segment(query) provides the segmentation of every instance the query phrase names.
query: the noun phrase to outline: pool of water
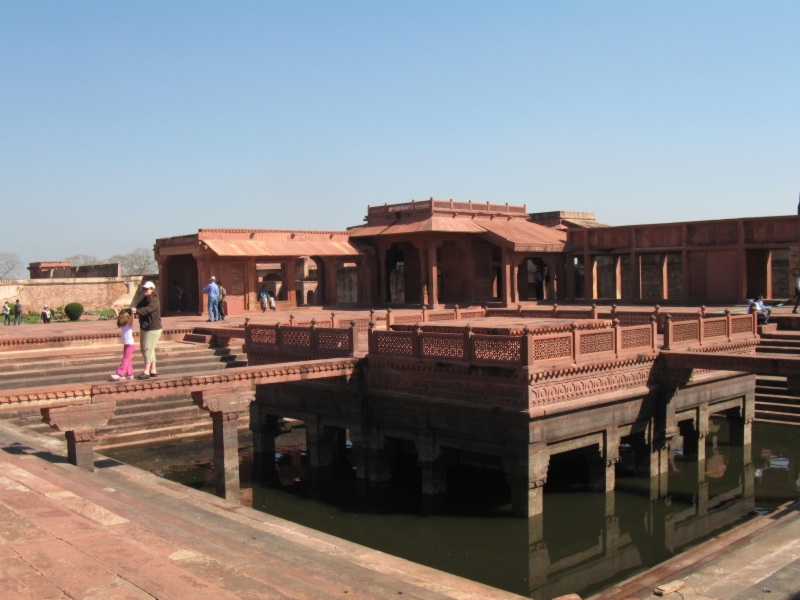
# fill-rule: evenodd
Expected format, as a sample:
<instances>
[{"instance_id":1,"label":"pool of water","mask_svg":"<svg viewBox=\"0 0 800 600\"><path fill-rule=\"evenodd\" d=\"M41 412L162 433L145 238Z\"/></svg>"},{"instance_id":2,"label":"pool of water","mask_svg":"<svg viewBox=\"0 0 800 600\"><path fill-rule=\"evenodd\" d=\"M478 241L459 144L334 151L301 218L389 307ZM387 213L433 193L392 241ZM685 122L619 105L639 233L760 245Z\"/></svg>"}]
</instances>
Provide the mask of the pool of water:
<instances>
[{"instance_id":1,"label":"pool of water","mask_svg":"<svg viewBox=\"0 0 800 600\"><path fill-rule=\"evenodd\" d=\"M398 455L393 466L394 483L384 490L360 490L351 467L340 467L332 487L322 492L312 491L307 482L301 427L292 431L292 443L276 456L280 481L268 486L252 482L252 451L243 445L240 453L243 503L268 513L394 555L530 597L545 600L574 591L584 597L663 561L732 527L798 497L800 445L796 444L797 428L761 423L753 425L752 464L747 466L744 448L726 445L726 422L717 421L718 431L708 439L706 463L699 474L697 462L684 460L679 450L670 460L669 497L650 500L650 481L626 470L625 449L618 470L616 491L609 494L590 492L580 476L582 464L559 464L560 477L549 477L544 496L544 516L526 520L511 516L509 491L501 471L461 463L449 469L447 498L433 515L422 501L415 456ZM192 443L105 452L109 456L193 487L213 493L213 453L210 438Z\"/></svg>"}]
</instances>

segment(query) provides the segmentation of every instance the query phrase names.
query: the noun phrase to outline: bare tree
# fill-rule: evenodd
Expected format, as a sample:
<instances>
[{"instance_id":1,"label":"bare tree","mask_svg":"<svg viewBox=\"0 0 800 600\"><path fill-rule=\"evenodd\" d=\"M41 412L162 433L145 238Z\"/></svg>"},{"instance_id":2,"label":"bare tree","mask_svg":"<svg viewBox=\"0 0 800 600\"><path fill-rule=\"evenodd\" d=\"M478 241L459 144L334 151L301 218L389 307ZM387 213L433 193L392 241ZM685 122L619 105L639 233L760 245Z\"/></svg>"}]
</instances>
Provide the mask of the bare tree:
<instances>
[{"instance_id":1,"label":"bare tree","mask_svg":"<svg viewBox=\"0 0 800 600\"><path fill-rule=\"evenodd\" d=\"M67 257L63 260L71 262L72 266L83 266L90 265L103 264L104 261L97 257L91 255L77 254L72 256Z\"/></svg>"},{"instance_id":2,"label":"bare tree","mask_svg":"<svg viewBox=\"0 0 800 600\"><path fill-rule=\"evenodd\" d=\"M19 274L19 272L23 265L21 260L16 253L0 253L0 280L13 278Z\"/></svg>"},{"instance_id":3,"label":"bare tree","mask_svg":"<svg viewBox=\"0 0 800 600\"><path fill-rule=\"evenodd\" d=\"M158 266L155 260L152 250L147 248L138 248L128 253L110 257L106 262L117 262L121 264L123 275L139 275L154 274L158 272Z\"/></svg>"}]
</instances>

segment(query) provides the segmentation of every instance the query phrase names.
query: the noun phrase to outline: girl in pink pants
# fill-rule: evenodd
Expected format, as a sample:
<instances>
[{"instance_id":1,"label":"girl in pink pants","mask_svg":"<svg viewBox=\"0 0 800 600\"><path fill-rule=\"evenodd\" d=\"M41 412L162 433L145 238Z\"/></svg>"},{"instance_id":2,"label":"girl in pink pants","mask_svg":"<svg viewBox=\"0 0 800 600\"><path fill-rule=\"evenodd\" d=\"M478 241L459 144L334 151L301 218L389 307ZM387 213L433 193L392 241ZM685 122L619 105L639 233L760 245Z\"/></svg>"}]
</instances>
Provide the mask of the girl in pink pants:
<instances>
[{"instance_id":1,"label":"girl in pink pants","mask_svg":"<svg viewBox=\"0 0 800 600\"><path fill-rule=\"evenodd\" d=\"M129 310L121 310L117 316L117 324L120 330L121 341L123 345L123 359L115 374L111 375L111 380L116 381L133 379L133 370L132 359L135 348L132 328L133 318Z\"/></svg>"}]
</instances>

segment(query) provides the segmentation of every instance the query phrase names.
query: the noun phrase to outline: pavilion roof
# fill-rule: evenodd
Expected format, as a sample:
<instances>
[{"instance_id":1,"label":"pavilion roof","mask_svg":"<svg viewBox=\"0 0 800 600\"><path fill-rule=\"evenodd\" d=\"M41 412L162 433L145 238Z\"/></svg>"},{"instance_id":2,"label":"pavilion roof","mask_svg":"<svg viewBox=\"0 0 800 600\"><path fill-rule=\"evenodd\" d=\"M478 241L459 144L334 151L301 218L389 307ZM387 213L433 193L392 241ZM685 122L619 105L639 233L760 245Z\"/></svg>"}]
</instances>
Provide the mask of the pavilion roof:
<instances>
[{"instance_id":1,"label":"pavilion roof","mask_svg":"<svg viewBox=\"0 0 800 600\"><path fill-rule=\"evenodd\" d=\"M203 243L219 256L234 257L240 256L266 257L329 256L356 256L360 254L357 249L345 240L340 241L316 240L268 240L204 239Z\"/></svg>"}]
</instances>

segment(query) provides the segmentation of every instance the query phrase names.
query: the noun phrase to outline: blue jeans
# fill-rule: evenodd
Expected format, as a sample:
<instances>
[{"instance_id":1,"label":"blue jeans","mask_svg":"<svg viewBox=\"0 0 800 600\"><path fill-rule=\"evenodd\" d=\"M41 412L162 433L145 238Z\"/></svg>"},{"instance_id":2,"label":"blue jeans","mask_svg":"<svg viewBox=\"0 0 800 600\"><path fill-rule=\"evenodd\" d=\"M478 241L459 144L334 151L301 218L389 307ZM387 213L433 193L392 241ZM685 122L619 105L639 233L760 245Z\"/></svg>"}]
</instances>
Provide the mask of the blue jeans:
<instances>
[{"instance_id":1,"label":"blue jeans","mask_svg":"<svg viewBox=\"0 0 800 600\"><path fill-rule=\"evenodd\" d=\"M215 321L219 320L218 305L218 297L208 297L208 317L209 321Z\"/></svg>"}]
</instances>

